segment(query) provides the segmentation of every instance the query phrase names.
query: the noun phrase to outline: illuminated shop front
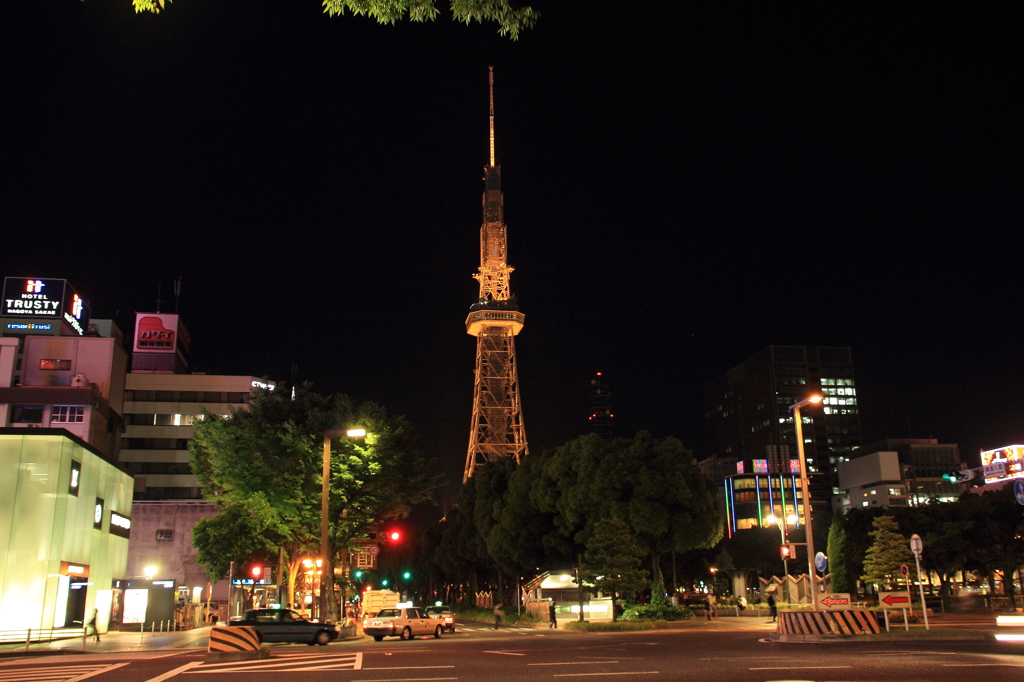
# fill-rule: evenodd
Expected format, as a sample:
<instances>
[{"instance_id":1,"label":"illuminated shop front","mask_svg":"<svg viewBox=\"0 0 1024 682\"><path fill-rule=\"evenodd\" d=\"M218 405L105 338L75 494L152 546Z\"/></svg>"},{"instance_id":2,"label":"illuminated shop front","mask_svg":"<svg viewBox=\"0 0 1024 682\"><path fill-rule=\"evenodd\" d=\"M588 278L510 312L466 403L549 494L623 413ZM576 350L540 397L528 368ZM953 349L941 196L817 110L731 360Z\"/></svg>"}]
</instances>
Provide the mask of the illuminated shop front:
<instances>
[{"instance_id":1,"label":"illuminated shop front","mask_svg":"<svg viewBox=\"0 0 1024 682\"><path fill-rule=\"evenodd\" d=\"M96 608L99 631L107 630L119 599L113 588L113 580L125 577L131 520L133 480L86 443L62 429L28 428L0 428L0 547L5 551L6 562L0 564L0 631L80 627Z\"/></svg>"}]
</instances>

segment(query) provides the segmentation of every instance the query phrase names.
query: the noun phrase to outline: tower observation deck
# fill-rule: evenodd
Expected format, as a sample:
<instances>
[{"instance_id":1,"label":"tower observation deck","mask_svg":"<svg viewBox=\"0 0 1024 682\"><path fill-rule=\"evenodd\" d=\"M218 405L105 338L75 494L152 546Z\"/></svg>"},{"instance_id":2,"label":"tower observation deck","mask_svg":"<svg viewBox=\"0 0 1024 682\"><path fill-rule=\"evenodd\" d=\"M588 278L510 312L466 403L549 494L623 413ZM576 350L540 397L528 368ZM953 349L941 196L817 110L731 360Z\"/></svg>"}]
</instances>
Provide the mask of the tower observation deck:
<instances>
[{"instance_id":1,"label":"tower observation deck","mask_svg":"<svg viewBox=\"0 0 1024 682\"><path fill-rule=\"evenodd\" d=\"M490 112L489 164L485 169L483 203L483 221L480 231L480 266L474 277L479 283L479 294L466 319L467 333L477 337L473 408L469 444L463 482L467 481L479 467L487 462L507 456L514 457L517 463L528 451L521 410L514 337L521 331L525 319L511 293L510 278L513 268L507 264L507 227L504 222L500 170L495 161L495 148L493 66L489 73Z\"/></svg>"}]
</instances>

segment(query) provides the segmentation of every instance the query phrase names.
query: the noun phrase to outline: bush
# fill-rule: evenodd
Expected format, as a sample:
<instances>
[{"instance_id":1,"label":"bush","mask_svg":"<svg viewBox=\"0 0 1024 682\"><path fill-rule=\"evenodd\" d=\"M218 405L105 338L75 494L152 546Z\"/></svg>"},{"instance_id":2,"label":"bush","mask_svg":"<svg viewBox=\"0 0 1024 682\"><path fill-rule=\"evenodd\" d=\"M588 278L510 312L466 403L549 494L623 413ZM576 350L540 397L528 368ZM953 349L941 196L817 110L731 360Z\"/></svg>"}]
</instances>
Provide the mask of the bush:
<instances>
[{"instance_id":1,"label":"bush","mask_svg":"<svg viewBox=\"0 0 1024 682\"><path fill-rule=\"evenodd\" d=\"M686 607L673 606L669 605L660 606L652 605L637 605L629 608L625 610L621 617L622 620L658 620L671 621L689 619L693 619L695 615L692 610Z\"/></svg>"},{"instance_id":2,"label":"bush","mask_svg":"<svg viewBox=\"0 0 1024 682\"><path fill-rule=\"evenodd\" d=\"M634 631L663 629L669 626L667 622L660 620L640 620L626 621L620 620L615 622L580 622L574 621L565 623L562 627L566 630L589 632L618 631Z\"/></svg>"}]
</instances>

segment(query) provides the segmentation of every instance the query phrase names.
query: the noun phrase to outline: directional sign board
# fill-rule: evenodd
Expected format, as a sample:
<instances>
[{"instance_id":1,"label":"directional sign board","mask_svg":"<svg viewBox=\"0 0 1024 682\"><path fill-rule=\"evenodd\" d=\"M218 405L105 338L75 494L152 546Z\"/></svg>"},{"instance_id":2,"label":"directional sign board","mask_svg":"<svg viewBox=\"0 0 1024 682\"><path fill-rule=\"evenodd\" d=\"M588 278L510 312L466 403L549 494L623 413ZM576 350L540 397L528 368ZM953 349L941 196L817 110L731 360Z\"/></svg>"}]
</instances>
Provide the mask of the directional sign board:
<instances>
[{"instance_id":1,"label":"directional sign board","mask_svg":"<svg viewBox=\"0 0 1024 682\"><path fill-rule=\"evenodd\" d=\"M1006 476L1006 469L1005 462L1001 461L997 461L983 467L983 476L986 478L998 478Z\"/></svg>"},{"instance_id":2,"label":"directional sign board","mask_svg":"<svg viewBox=\"0 0 1024 682\"><path fill-rule=\"evenodd\" d=\"M879 606L884 609L905 609L910 608L911 604L910 595L908 591L900 591L898 592L879 592Z\"/></svg>"},{"instance_id":3,"label":"directional sign board","mask_svg":"<svg viewBox=\"0 0 1024 682\"><path fill-rule=\"evenodd\" d=\"M819 599L819 604L827 610L848 610L852 608L851 594L847 593L827 593Z\"/></svg>"},{"instance_id":4,"label":"directional sign board","mask_svg":"<svg viewBox=\"0 0 1024 682\"><path fill-rule=\"evenodd\" d=\"M1024 505L1024 480L1019 479L1014 482L1014 491L1016 499L1019 504Z\"/></svg>"}]
</instances>

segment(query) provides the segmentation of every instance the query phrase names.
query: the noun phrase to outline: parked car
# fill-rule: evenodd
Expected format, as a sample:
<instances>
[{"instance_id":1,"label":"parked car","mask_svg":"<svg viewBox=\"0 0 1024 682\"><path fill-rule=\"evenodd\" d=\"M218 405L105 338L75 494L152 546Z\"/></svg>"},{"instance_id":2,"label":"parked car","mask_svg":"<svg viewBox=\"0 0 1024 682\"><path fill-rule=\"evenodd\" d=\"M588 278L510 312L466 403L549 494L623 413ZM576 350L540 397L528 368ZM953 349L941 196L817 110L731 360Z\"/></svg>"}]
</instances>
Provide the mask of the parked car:
<instances>
[{"instance_id":1,"label":"parked car","mask_svg":"<svg viewBox=\"0 0 1024 682\"><path fill-rule=\"evenodd\" d=\"M253 609L246 612L242 618L229 621L229 626L251 626L255 628L257 636L261 642L304 642L310 645L318 644L325 645L339 637L339 632L334 624L308 621L295 611L284 609Z\"/></svg>"},{"instance_id":2,"label":"parked car","mask_svg":"<svg viewBox=\"0 0 1024 682\"><path fill-rule=\"evenodd\" d=\"M386 608L379 611L376 615L366 617L363 622L363 630L364 634L371 636L379 643L385 636L397 636L404 640L412 640L415 636L432 634L436 638L440 638L444 627L441 623L425 614L421 608L415 607L406 607L402 608Z\"/></svg>"},{"instance_id":3,"label":"parked car","mask_svg":"<svg viewBox=\"0 0 1024 682\"><path fill-rule=\"evenodd\" d=\"M451 633L455 633L455 625L454 614L451 608L446 605L440 604L426 607L423 611L431 618L441 621L445 631Z\"/></svg>"}]
</instances>

